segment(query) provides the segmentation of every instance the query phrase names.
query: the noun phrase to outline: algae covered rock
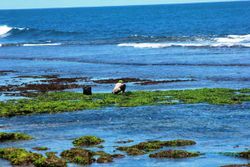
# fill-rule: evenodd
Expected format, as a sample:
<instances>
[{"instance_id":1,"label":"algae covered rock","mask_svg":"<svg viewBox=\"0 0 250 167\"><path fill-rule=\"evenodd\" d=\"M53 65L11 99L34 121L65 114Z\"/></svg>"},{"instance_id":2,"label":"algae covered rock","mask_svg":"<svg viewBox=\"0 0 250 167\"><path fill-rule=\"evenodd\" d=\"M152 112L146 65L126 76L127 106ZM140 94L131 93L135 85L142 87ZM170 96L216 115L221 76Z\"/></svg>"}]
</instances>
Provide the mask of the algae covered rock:
<instances>
[{"instance_id":1,"label":"algae covered rock","mask_svg":"<svg viewBox=\"0 0 250 167\"><path fill-rule=\"evenodd\" d=\"M239 157L243 158L250 159L250 150L243 152L239 152L238 155L239 153Z\"/></svg>"},{"instance_id":2,"label":"algae covered rock","mask_svg":"<svg viewBox=\"0 0 250 167\"><path fill-rule=\"evenodd\" d=\"M103 151L98 151L94 153L95 155L99 156L97 159L97 163L108 163L113 162L113 158L121 158L125 157L124 155L120 154L110 154Z\"/></svg>"},{"instance_id":3,"label":"algae covered rock","mask_svg":"<svg viewBox=\"0 0 250 167\"><path fill-rule=\"evenodd\" d=\"M41 158L43 158L43 156L39 154L29 152L24 149L18 148L0 148L0 158L6 159L6 160L10 161L12 165L27 165L27 166L32 164L37 160Z\"/></svg>"},{"instance_id":4,"label":"algae covered rock","mask_svg":"<svg viewBox=\"0 0 250 167\"><path fill-rule=\"evenodd\" d=\"M124 158L126 156L122 154L112 154L111 156L114 158Z\"/></svg>"},{"instance_id":5,"label":"algae covered rock","mask_svg":"<svg viewBox=\"0 0 250 167\"><path fill-rule=\"evenodd\" d=\"M145 154L145 151L141 150L137 148L131 147L118 147L117 149L121 151L125 151L128 155L136 156L137 155L141 155Z\"/></svg>"},{"instance_id":6,"label":"algae covered rock","mask_svg":"<svg viewBox=\"0 0 250 167\"><path fill-rule=\"evenodd\" d=\"M169 150L165 151L162 151L152 154L149 155L150 158L183 158L196 157L200 155L200 153L198 152L190 152L182 150Z\"/></svg>"},{"instance_id":7,"label":"algae covered rock","mask_svg":"<svg viewBox=\"0 0 250 167\"><path fill-rule=\"evenodd\" d=\"M26 134L22 133L14 133L0 132L0 142L11 141L25 140L29 140L33 138L32 137Z\"/></svg>"},{"instance_id":8,"label":"algae covered rock","mask_svg":"<svg viewBox=\"0 0 250 167\"><path fill-rule=\"evenodd\" d=\"M47 152L46 154L47 158L44 157L39 159L34 162L34 165L37 167L66 167L67 165L66 161L60 158L55 155L55 152Z\"/></svg>"},{"instance_id":9,"label":"algae covered rock","mask_svg":"<svg viewBox=\"0 0 250 167\"><path fill-rule=\"evenodd\" d=\"M134 142L134 140L129 139L127 140L120 140L115 143L121 144L124 144Z\"/></svg>"},{"instance_id":10,"label":"algae covered rock","mask_svg":"<svg viewBox=\"0 0 250 167\"><path fill-rule=\"evenodd\" d=\"M183 140L177 139L179 140L161 141L157 141L159 140L153 141L142 142L140 143L135 145L129 146L118 147L117 150L124 151L128 153L130 155L140 155L144 154L148 152L154 151L166 146L172 147L183 146L193 145L197 143L196 142L191 140Z\"/></svg>"},{"instance_id":11,"label":"algae covered rock","mask_svg":"<svg viewBox=\"0 0 250 167\"><path fill-rule=\"evenodd\" d=\"M97 163L108 163L113 162L113 160L112 156L106 156L108 155L104 156L106 155L102 156L101 156L97 159Z\"/></svg>"},{"instance_id":12,"label":"algae covered rock","mask_svg":"<svg viewBox=\"0 0 250 167\"><path fill-rule=\"evenodd\" d=\"M97 145L105 141L103 140L102 139L95 136L83 136L78 138L77 138L73 141L73 145L76 146L92 146Z\"/></svg>"},{"instance_id":13,"label":"algae covered rock","mask_svg":"<svg viewBox=\"0 0 250 167\"><path fill-rule=\"evenodd\" d=\"M45 151L50 149L47 147L42 146L40 147L34 147L31 149L39 151Z\"/></svg>"},{"instance_id":14,"label":"algae covered rock","mask_svg":"<svg viewBox=\"0 0 250 167\"><path fill-rule=\"evenodd\" d=\"M243 158L248 159L250 159L250 150L246 151L240 152L226 152L220 153L226 156L231 156Z\"/></svg>"},{"instance_id":15,"label":"algae covered rock","mask_svg":"<svg viewBox=\"0 0 250 167\"><path fill-rule=\"evenodd\" d=\"M49 152L51 153L46 153L46 156L48 157L45 157L40 154L30 152L24 149L18 148L1 148L0 151L0 158L6 159L6 160L10 161L12 165L19 166L26 166L45 167L66 167L66 161L56 156L55 153Z\"/></svg>"},{"instance_id":16,"label":"algae covered rock","mask_svg":"<svg viewBox=\"0 0 250 167\"><path fill-rule=\"evenodd\" d=\"M94 154L92 151L80 148L71 148L70 150L66 150L61 153L61 157L65 159L70 162L83 165L87 165L91 164L94 160L93 158Z\"/></svg>"}]
</instances>

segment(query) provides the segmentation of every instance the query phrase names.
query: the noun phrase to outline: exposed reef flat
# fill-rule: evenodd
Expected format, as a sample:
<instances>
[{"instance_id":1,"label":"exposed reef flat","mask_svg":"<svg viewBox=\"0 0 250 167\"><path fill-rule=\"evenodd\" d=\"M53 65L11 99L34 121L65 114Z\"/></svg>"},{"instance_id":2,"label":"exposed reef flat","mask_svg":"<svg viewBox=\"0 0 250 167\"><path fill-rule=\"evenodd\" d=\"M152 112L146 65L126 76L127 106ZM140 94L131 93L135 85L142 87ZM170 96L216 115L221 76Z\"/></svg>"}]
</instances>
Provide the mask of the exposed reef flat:
<instances>
[{"instance_id":1,"label":"exposed reef flat","mask_svg":"<svg viewBox=\"0 0 250 167\"><path fill-rule=\"evenodd\" d=\"M102 84L112 84L116 83L120 80L122 80L127 83L133 83L141 85L152 85L166 83L176 82L180 82L195 81L194 79L179 79L163 80L151 80L147 79L133 78L119 78L115 79L109 79L95 80L91 80L95 83Z\"/></svg>"},{"instance_id":2,"label":"exposed reef flat","mask_svg":"<svg viewBox=\"0 0 250 167\"><path fill-rule=\"evenodd\" d=\"M110 93L97 93L90 96L84 95L82 93L70 92L55 92L32 94L32 96L28 99L11 100L4 102L0 102L0 116L2 117L7 116L5 117L20 115L24 115L42 113L53 113L71 111L90 109L97 109L103 107L130 107L150 105L160 105L183 104L206 103L217 105L232 104L238 104L242 103L246 101L250 101L250 89L244 89L238 90L222 88L202 88L204 89L180 90L158 91L142 91L128 92L124 95L114 95Z\"/></svg>"}]
</instances>

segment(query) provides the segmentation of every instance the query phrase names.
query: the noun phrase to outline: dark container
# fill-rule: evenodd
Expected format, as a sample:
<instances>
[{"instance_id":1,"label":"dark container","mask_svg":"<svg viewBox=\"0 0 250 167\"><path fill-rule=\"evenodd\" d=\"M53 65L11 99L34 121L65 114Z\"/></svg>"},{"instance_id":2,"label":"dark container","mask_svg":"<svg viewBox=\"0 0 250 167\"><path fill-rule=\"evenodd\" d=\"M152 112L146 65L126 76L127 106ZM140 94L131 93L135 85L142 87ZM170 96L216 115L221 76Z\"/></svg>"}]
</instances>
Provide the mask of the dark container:
<instances>
[{"instance_id":1,"label":"dark container","mask_svg":"<svg viewBox=\"0 0 250 167\"><path fill-rule=\"evenodd\" d=\"M91 86L84 86L83 89L83 94L88 95L92 95L92 90Z\"/></svg>"}]
</instances>

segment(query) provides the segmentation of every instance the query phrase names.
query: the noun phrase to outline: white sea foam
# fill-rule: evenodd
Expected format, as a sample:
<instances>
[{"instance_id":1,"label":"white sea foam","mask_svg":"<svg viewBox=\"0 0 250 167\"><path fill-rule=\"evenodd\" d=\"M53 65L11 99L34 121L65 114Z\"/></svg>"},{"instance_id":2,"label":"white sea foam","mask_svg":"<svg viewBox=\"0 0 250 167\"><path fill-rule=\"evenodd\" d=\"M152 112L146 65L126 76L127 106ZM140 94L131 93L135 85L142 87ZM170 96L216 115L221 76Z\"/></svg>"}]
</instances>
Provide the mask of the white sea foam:
<instances>
[{"instance_id":1,"label":"white sea foam","mask_svg":"<svg viewBox=\"0 0 250 167\"><path fill-rule=\"evenodd\" d=\"M6 43L8 44L4 43L6 44L0 44L0 47L23 47L21 46L25 47L29 47L44 46L58 46L62 44L60 43L28 43L24 44L16 43Z\"/></svg>"},{"instance_id":2,"label":"white sea foam","mask_svg":"<svg viewBox=\"0 0 250 167\"><path fill-rule=\"evenodd\" d=\"M36 46L58 46L62 44L60 43L41 43L39 44L23 44L20 46L27 46L25 47Z\"/></svg>"},{"instance_id":3,"label":"white sea foam","mask_svg":"<svg viewBox=\"0 0 250 167\"><path fill-rule=\"evenodd\" d=\"M207 44L191 43L121 43L123 44L118 44L118 46L125 47L143 48L159 48L176 47L203 47L208 46Z\"/></svg>"},{"instance_id":4,"label":"white sea foam","mask_svg":"<svg viewBox=\"0 0 250 167\"><path fill-rule=\"evenodd\" d=\"M246 42L250 42L250 34L246 34L248 35L229 35L225 37L215 38L215 41L221 43L237 43Z\"/></svg>"},{"instance_id":5,"label":"white sea foam","mask_svg":"<svg viewBox=\"0 0 250 167\"><path fill-rule=\"evenodd\" d=\"M0 25L0 37L5 37L9 31L11 31L13 28L6 25L2 25L1 27Z\"/></svg>"},{"instance_id":6,"label":"white sea foam","mask_svg":"<svg viewBox=\"0 0 250 167\"><path fill-rule=\"evenodd\" d=\"M250 34L246 34L248 35L229 35L225 37L219 37L207 39L203 39L197 38L197 40L184 42L172 42L152 43L124 43L118 44L118 46L123 47L145 48L158 48L177 47L250 47Z\"/></svg>"},{"instance_id":7,"label":"white sea foam","mask_svg":"<svg viewBox=\"0 0 250 167\"><path fill-rule=\"evenodd\" d=\"M160 48L169 47L172 45L161 43L121 43L123 44L119 44L117 45L123 47L127 47L142 48Z\"/></svg>"},{"instance_id":8,"label":"white sea foam","mask_svg":"<svg viewBox=\"0 0 250 167\"><path fill-rule=\"evenodd\" d=\"M29 28L22 28L16 27L12 27L5 25L0 25L0 37L2 38L6 37L10 35L10 31L13 30L21 30L19 31L25 30L29 30Z\"/></svg>"}]
</instances>

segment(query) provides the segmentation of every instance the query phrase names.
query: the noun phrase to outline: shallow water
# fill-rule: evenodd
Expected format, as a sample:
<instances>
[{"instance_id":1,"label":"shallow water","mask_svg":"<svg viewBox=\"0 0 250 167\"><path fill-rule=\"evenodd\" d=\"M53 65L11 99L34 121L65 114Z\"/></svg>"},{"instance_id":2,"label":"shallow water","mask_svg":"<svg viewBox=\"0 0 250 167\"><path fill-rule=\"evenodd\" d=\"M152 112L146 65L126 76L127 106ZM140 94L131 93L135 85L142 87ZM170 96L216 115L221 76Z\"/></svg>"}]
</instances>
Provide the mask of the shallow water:
<instances>
[{"instance_id":1,"label":"shallow water","mask_svg":"<svg viewBox=\"0 0 250 167\"><path fill-rule=\"evenodd\" d=\"M16 131L28 133L36 138L34 140L14 143L9 142L1 144L1 147L21 147L31 150L32 147L39 146L46 146L59 153L64 150L73 147L72 142L73 139L82 135L95 135L105 139L104 150L111 153L115 150L114 146L123 145L114 143L119 140L131 139L135 140L133 144L147 140L159 140L188 139L195 140L197 145L177 148L192 151L199 151L206 154L196 158L173 160L157 160L148 158L147 155L132 157L128 156L122 159L117 159L111 164L106 165L98 164L92 166L137 166L143 164L147 166L217 166L235 163L245 163L250 162L246 160L220 155L219 152L230 152L243 151L250 148L250 123L249 125L250 114L249 110L250 104L246 103L240 105L212 105L204 104L182 105L158 106L150 106L130 108L106 108L99 110L92 110L55 114L48 114L28 116L22 116L10 118L1 118L0 125L6 127L1 129L3 131Z\"/></svg>"}]
</instances>

